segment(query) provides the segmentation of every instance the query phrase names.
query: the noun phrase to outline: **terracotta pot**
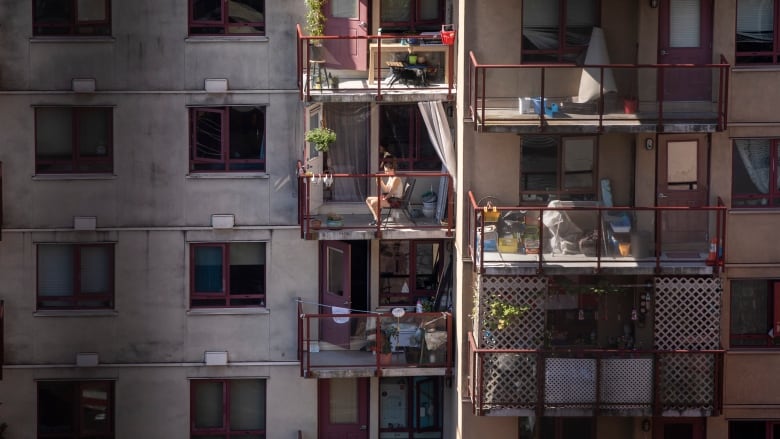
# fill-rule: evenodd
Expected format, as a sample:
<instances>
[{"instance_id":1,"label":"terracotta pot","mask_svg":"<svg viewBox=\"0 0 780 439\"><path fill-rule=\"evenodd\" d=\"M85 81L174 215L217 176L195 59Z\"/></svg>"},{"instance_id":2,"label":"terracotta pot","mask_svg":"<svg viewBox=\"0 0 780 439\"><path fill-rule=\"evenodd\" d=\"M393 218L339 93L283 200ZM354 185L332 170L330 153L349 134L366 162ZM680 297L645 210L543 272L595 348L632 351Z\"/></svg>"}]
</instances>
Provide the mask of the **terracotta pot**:
<instances>
[{"instance_id":1,"label":"terracotta pot","mask_svg":"<svg viewBox=\"0 0 780 439\"><path fill-rule=\"evenodd\" d=\"M317 219L311 219L310 222L311 229L316 230L320 229L322 224L321 220Z\"/></svg>"},{"instance_id":2,"label":"terracotta pot","mask_svg":"<svg viewBox=\"0 0 780 439\"><path fill-rule=\"evenodd\" d=\"M390 352L386 353L379 353L379 360L380 364L387 365L392 363L392 354L393 353Z\"/></svg>"}]
</instances>

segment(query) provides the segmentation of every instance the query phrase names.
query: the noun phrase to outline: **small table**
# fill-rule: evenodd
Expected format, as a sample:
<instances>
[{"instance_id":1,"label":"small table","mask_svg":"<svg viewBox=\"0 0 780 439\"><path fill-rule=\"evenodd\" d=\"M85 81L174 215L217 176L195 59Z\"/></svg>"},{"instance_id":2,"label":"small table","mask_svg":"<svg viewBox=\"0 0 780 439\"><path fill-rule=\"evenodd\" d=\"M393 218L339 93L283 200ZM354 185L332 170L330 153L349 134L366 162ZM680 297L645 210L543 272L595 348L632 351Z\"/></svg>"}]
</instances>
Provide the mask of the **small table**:
<instances>
[{"instance_id":1,"label":"small table","mask_svg":"<svg viewBox=\"0 0 780 439\"><path fill-rule=\"evenodd\" d=\"M382 53L394 53L413 52L417 54L424 53L444 53L444 75L445 81L448 81L450 70L449 71L450 57L450 46L441 44L426 44L410 46L411 45L403 45L399 43L385 43L381 45ZM379 48L378 44L370 44L369 49L368 84L375 83L375 76L377 64L377 56Z\"/></svg>"}]
</instances>

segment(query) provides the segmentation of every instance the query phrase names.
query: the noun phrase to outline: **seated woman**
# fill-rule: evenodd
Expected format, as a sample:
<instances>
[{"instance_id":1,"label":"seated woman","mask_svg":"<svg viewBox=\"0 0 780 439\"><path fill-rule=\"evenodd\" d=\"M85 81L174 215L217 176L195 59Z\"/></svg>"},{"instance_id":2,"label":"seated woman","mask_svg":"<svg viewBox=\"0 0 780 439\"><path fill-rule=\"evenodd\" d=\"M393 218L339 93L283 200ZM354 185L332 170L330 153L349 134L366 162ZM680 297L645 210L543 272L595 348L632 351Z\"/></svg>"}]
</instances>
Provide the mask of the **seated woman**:
<instances>
[{"instance_id":1,"label":"seated woman","mask_svg":"<svg viewBox=\"0 0 780 439\"><path fill-rule=\"evenodd\" d=\"M375 226L379 221L382 207L390 207L388 200L390 198L401 198L403 195L403 188L402 179L395 175L395 164L392 158L385 157L383 164L384 171L389 177L386 183L380 179L381 190L382 196L372 196L367 198L366 202L374 218L368 225Z\"/></svg>"}]
</instances>

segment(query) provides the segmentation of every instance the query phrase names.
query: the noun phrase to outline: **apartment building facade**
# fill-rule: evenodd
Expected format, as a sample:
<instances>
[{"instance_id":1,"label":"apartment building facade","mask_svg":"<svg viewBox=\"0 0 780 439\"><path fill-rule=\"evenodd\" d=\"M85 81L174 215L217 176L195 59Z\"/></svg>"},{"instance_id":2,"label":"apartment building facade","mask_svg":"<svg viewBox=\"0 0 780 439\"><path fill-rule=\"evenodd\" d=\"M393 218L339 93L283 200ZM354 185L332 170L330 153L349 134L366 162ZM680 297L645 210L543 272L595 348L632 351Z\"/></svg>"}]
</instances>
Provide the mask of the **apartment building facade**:
<instances>
[{"instance_id":1,"label":"apartment building facade","mask_svg":"<svg viewBox=\"0 0 780 439\"><path fill-rule=\"evenodd\" d=\"M774 2L653 0L634 1L527 1L493 3L489 9L470 1L461 4L458 27L464 54L459 91L459 193L465 202L458 218L460 315L458 364L461 437L472 437L488 428L500 437L573 438L753 438L776 437L777 390L771 375L775 362L777 256L772 236L776 119L773 114L776 34L772 32L777 10Z\"/></svg>"}]
</instances>

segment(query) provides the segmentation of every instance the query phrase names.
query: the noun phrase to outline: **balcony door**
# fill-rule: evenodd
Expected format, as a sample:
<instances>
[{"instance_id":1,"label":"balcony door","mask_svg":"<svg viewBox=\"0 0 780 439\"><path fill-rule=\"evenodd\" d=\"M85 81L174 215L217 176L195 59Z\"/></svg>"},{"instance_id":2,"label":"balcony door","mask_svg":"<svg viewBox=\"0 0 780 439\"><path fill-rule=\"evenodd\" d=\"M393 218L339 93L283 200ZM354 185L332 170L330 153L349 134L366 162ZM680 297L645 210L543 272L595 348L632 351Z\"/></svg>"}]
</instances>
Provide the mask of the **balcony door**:
<instances>
[{"instance_id":1,"label":"balcony door","mask_svg":"<svg viewBox=\"0 0 780 439\"><path fill-rule=\"evenodd\" d=\"M658 64L707 64L712 62L712 0L661 0L659 10L659 45ZM693 69L666 69L664 77L663 101L707 101L711 99L711 72L709 68Z\"/></svg>"},{"instance_id":2,"label":"balcony door","mask_svg":"<svg viewBox=\"0 0 780 439\"><path fill-rule=\"evenodd\" d=\"M708 167L707 140L705 136L659 136L657 188L657 207L702 207L708 205ZM708 229L708 214L703 211L690 211L670 210L661 212L661 235L662 251L680 254L690 254L690 259L699 259L700 255L694 253L705 249Z\"/></svg>"},{"instance_id":3,"label":"balcony door","mask_svg":"<svg viewBox=\"0 0 780 439\"><path fill-rule=\"evenodd\" d=\"M331 35L357 37L364 37L368 35L368 9L367 0L329 0L325 6L327 20L325 24L325 35ZM326 61L330 67L354 70L367 70L367 39L346 39L325 41L324 45L326 49Z\"/></svg>"},{"instance_id":4,"label":"balcony door","mask_svg":"<svg viewBox=\"0 0 780 439\"><path fill-rule=\"evenodd\" d=\"M705 439L705 418L655 418L653 429L653 439Z\"/></svg>"},{"instance_id":5,"label":"balcony door","mask_svg":"<svg viewBox=\"0 0 780 439\"><path fill-rule=\"evenodd\" d=\"M368 439L369 378L345 378L343 379L324 379L318 380L318 419L319 429L318 437L325 439Z\"/></svg>"},{"instance_id":6,"label":"balcony door","mask_svg":"<svg viewBox=\"0 0 780 439\"><path fill-rule=\"evenodd\" d=\"M322 244L320 261L322 266L320 288L321 302L326 306L322 313L327 314L349 314L352 305L351 290L351 247L348 243L339 241L327 241ZM321 320L322 340L330 344L347 349L350 345L351 325L349 317L334 317Z\"/></svg>"}]
</instances>

